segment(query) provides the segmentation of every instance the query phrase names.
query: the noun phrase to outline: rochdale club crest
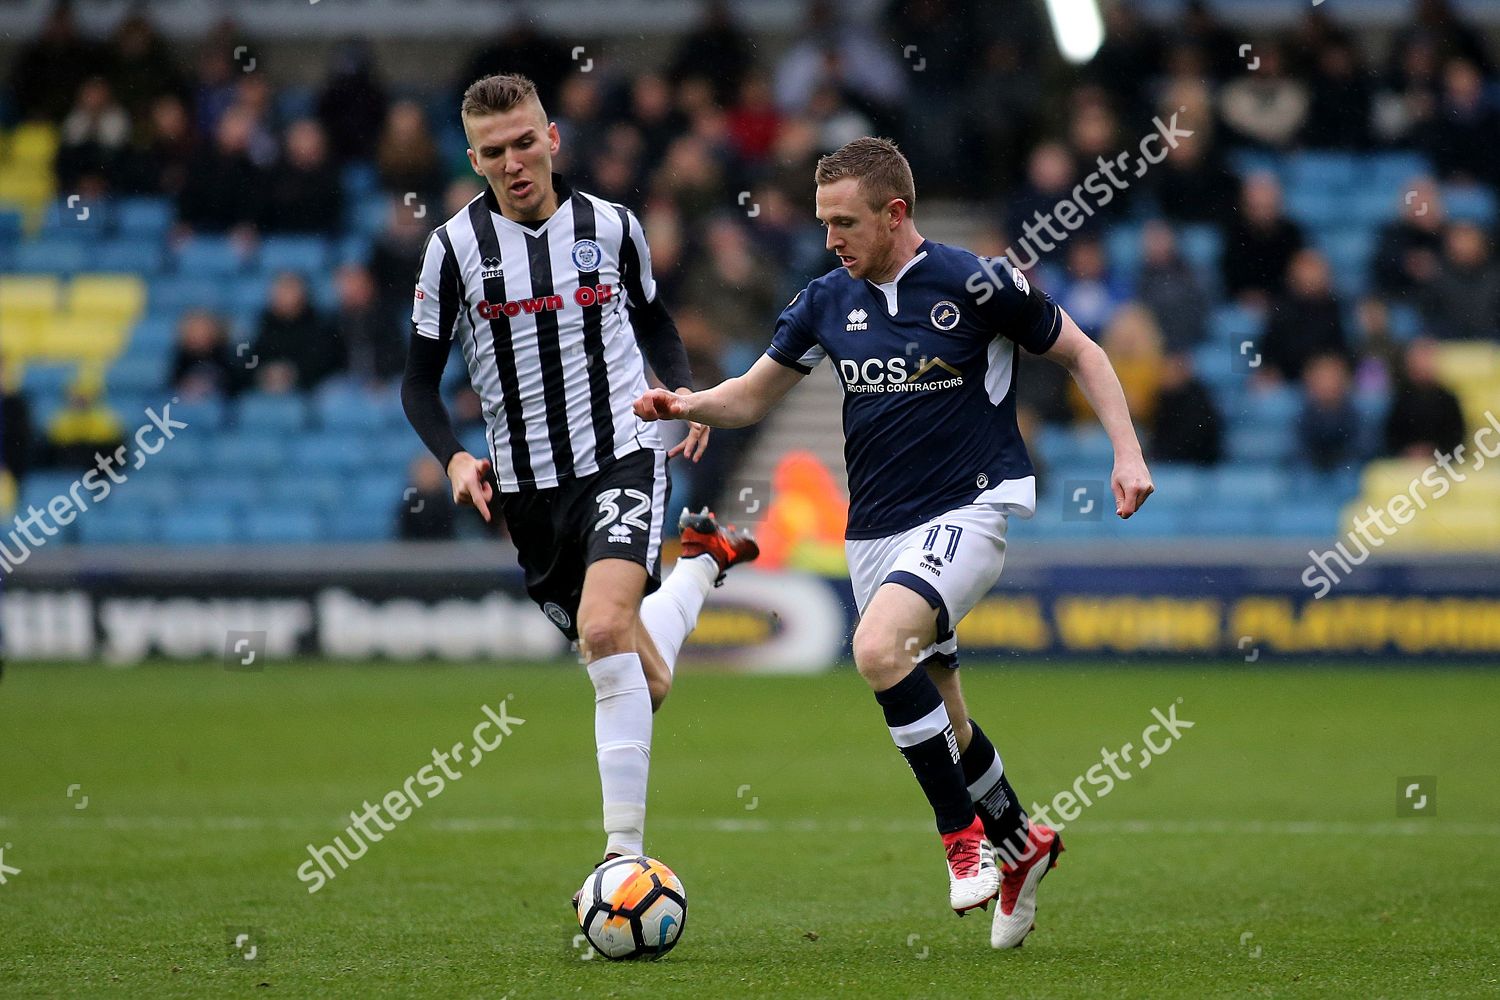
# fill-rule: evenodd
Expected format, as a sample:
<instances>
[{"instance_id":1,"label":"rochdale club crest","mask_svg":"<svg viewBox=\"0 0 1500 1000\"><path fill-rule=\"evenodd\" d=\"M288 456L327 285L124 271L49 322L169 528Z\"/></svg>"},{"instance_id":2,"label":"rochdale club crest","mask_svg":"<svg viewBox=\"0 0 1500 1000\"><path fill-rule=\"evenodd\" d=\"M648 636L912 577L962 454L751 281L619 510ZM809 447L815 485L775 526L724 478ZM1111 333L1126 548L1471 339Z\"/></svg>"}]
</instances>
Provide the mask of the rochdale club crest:
<instances>
[{"instance_id":1,"label":"rochdale club crest","mask_svg":"<svg viewBox=\"0 0 1500 1000\"><path fill-rule=\"evenodd\" d=\"M936 303L930 311L930 319L934 327L943 331L950 331L958 324L960 316L958 307L953 301L943 300Z\"/></svg>"},{"instance_id":2,"label":"rochdale club crest","mask_svg":"<svg viewBox=\"0 0 1500 1000\"><path fill-rule=\"evenodd\" d=\"M598 270L602 257L602 251L600 245L590 238L576 241L571 252L572 262L580 272L589 272Z\"/></svg>"},{"instance_id":3,"label":"rochdale club crest","mask_svg":"<svg viewBox=\"0 0 1500 1000\"><path fill-rule=\"evenodd\" d=\"M548 602L543 605L542 609L548 618L561 629L568 629L571 625L571 617L561 606L554 602Z\"/></svg>"}]
</instances>

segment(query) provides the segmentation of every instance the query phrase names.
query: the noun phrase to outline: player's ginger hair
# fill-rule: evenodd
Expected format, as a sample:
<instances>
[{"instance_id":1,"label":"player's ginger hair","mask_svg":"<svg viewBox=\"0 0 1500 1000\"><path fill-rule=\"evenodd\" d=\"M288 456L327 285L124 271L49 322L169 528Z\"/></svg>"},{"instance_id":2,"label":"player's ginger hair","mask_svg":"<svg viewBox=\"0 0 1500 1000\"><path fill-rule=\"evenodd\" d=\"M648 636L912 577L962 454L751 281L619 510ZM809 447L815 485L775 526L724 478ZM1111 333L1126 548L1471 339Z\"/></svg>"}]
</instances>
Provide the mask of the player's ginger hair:
<instances>
[{"instance_id":1,"label":"player's ginger hair","mask_svg":"<svg viewBox=\"0 0 1500 1000\"><path fill-rule=\"evenodd\" d=\"M906 203L908 217L914 216L915 188L913 174L906 158L891 139L863 136L818 159L815 172L815 184L825 185L846 177L856 178L874 210L881 211L891 200L899 198Z\"/></svg>"},{"instance_id":2,"label":"player's ginger hair","mask_svg":"<svg viewBox=\"0 0 1500 1000\"><path fill-rule=\"evenodd\" d=\"M465 91L461 107L461 117L466 117L506 112L529 100L535 100L540 106L540 99L534 82L525 76L518 74L494 74L475 81Z\"/></svg>"}]
</instances>

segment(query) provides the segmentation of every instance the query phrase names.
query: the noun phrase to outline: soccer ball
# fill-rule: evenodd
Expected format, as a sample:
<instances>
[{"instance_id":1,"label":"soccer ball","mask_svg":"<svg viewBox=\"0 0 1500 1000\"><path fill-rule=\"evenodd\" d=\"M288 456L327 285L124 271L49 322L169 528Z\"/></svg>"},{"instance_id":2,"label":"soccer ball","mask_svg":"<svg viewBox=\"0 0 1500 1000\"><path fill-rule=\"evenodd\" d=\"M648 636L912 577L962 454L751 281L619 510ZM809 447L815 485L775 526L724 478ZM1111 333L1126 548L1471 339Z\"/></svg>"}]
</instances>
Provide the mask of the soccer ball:
<instances>
[{"instance_id":1,"label":"soccer ball","mask_svg":"<svg viewBox=\"0 0 1500 1000\"><path fill-rule=\"evenodd\" d=\"M588 877L578 895L577 914L584 936L598 953L612 960L657 959L670 951L680 938L686 920L687 902L682 884L672 870L657 860L642 856L628 856L610 860L601 865Z\"/></svg>"}]
</instances>

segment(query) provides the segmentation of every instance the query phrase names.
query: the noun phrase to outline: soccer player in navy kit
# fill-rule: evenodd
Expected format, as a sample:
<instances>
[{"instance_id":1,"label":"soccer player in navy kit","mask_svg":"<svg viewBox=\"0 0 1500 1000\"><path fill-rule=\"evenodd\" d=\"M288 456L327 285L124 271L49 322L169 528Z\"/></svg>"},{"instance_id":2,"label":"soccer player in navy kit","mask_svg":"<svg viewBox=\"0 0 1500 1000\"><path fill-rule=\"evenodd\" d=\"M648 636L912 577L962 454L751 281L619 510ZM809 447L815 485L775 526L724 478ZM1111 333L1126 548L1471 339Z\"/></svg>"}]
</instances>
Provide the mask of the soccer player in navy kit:
<instances>
[{"instance_id":1,"label":"soccer player in navy kit","mask_svg":"<svg viewBox=\"0 0 1500 1000\"><path fill-rule=\"evenodd\" d=\"M934 810L948 861L951 907L960 914L1000 896L990 935L994 948L1018 947L1033 927L1037 887L1063 848L1058 834L1041 823L1029 823L994 745L969 715L959 685L954 627L995 584L1003 566L1008 516L1032 516L1036 501L1034 471L1016 424L1014 383L1020 347L1061 364L1073 375L1111 438L1115 455L1112 483L1118 517L1129 518L1154 491L1118 380L1104 352L1052 301L1003 258L991 259L924 239L913 226L914 184L907 160L888 139L862 138L819 160L815 209L843 266L812 282L783 310L768 352L744 375L707 390L681 395L654 389L638 398L634 411L644 419L685 419L720 428L756 423L827 356L844 384L843 418L851 501L846 537L848 562L861 618L853 640L855 665L872 688L892 734Z\"/></svg>"}]
</instances>

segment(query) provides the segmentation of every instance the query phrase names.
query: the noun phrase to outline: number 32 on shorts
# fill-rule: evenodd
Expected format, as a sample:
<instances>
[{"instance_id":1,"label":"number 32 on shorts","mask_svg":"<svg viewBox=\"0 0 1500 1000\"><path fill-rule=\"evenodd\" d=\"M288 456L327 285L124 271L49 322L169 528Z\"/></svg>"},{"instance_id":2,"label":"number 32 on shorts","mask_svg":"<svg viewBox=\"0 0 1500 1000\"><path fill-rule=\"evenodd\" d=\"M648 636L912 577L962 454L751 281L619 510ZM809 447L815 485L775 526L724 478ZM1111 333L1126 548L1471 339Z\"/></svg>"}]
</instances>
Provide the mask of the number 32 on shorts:
<instances>
[{"instance_id":1,"label":"number 32 on shorts","mask_svg":"<svg viewBox=\"0 0 1500 1000\"><path fill-rule=\"evenodd\" d=\"M649 523L642 517L650 512L651 497L640 490L612 488L600 493L595 499L601 514L593 527L594 532L610 526L611 539L625 541L629 539L631 529L649 530ZM621 497L625 504L635 504L622 512Z\"/></svg>"}]
</instances>

